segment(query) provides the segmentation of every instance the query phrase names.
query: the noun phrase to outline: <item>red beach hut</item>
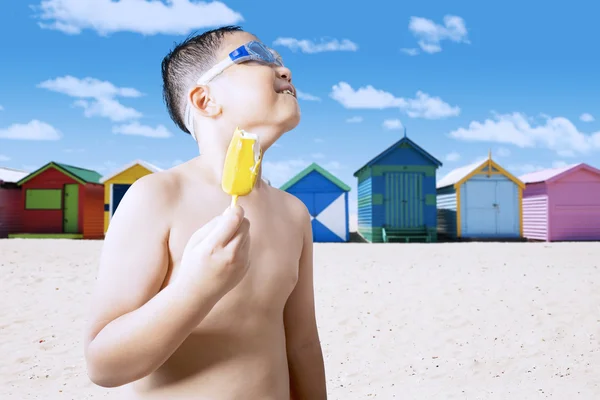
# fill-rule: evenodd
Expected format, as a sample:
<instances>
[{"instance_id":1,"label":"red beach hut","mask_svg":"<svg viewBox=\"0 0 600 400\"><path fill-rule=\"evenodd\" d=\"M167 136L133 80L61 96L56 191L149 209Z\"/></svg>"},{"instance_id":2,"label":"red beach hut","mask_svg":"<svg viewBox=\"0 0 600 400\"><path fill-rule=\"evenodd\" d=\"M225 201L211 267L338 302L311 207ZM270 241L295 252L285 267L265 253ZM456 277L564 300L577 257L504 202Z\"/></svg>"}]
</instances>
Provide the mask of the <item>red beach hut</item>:
<instances>
[{"instance_id":1,"label":"red beach hut","mask_svg":"<svg viewBox=\"0 0 600 400\"><path fill-rule=\"evenodd\" d=\"M16 183L28 174L28 172L4 167L0 167L0 238L7 238L10 233L17 232L21 229L22 205L22 193L21 188Z\"/></svg>"},{"instance_id":2,"label":"red beach hut","mask_svg":"<svg viewBox=\"0 0 600 400\"><path fill-rule=\"evenodd\" d=\"M22 225L19 233L9 235L9 237L68 238L103 239L104 186L98 182L102 176L95 171L90 170L55 162L50 162L17 182L22 190Z\"/></svg>"}]
</instances>

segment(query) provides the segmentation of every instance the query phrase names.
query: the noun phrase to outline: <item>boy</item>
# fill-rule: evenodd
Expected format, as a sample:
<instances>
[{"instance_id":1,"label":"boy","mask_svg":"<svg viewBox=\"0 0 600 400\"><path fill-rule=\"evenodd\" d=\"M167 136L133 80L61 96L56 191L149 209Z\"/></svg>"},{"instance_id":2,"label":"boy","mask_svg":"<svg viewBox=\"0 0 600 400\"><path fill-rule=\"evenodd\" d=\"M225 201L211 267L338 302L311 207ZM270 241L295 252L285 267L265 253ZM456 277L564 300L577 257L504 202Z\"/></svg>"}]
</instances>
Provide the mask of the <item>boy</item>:
<instances>
[{"instance_id":1,"label":"boy","mask_svg":"<svg viewBox=\"0 0 600 400\"><path fill-rule=\"evenodd\" d=\"M266 185L260 178L251 194L240 198L236 207L229 208L231 198L220 189L220 180L226 151L236 126L258 135L263 153L284 133L299 124L300 114L290 72L275 52L260 43L256 37L236 27L223 27L186 40L165 57L162 66L165 100L172 119L198 142L201 155L175 168L146 176L131 186L112 219L103 247L90 321L85 340L85 353L90 379L102 387L125 387L128 399L282 400L319 400L327 398L322 351L316 325L314 304L311 218L304 204L293 196Z\"/></svg>"}]
</instances>

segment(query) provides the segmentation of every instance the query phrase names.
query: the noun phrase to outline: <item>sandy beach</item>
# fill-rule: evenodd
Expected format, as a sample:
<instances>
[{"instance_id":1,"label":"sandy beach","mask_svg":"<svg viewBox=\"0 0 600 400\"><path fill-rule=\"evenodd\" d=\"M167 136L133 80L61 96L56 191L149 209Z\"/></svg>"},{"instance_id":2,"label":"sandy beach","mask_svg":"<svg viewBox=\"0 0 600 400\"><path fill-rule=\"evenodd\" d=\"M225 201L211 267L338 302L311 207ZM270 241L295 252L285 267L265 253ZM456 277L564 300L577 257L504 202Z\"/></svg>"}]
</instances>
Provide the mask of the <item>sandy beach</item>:
<instances>
[{"instance_id":1,"label":"sandy beach","mask_svg":"<svg viewBox=\"0 0 600 400\"><path fill-rule=\"evenodd\" d=\"M361 244L315 244L315 271L318 320L324 350L330 399L361 399L600 399L600 245L596 243L511 243ZM0 399L119 399L118 392L94 386L87 380L81 345L84 318L96 272L102 241L38 240L15 240L0 240L1 301L0 310Z\"/></svg>"}]
</instances>

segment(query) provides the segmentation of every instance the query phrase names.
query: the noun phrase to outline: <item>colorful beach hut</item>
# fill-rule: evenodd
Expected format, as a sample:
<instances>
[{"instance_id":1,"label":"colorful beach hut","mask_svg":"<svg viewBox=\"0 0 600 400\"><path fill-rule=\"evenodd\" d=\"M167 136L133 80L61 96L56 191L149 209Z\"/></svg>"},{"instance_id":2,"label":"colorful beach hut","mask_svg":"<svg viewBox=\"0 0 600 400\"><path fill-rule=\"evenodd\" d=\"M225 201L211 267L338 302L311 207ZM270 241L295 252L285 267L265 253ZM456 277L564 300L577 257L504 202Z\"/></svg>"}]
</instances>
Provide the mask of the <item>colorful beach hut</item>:
<instances>
[{"instance_id":1,"label":"colorful beach hut","mask_svg":"<svg viewBox=\"0 0 600 400\"><path fill-rule=\"evenodd\" d=\"M486 239L509 239L522 237L522 192L524 184L494 161L490 155L487 160L456 169L449 173L437 183L438 233L451 238Z\"/></svg>"},{"instance_id":2,"label":"colorful beach hut","mask_svg":"<svg viewBox=\"0 0 600 400\"><path fill-rule=\"evenodd\" d=\"M0 167L0 238L7 238L10 233L18 232L21 228L22 208L22 193L21 188L16 183L28 174L26 171L3 167Z\"/></svg>"},{"instance_id":3,"label":"colorful beach hut","mask_svg":"<svg viewBox=\"0 0 600 400\"><path fill-rule=\"evenodd\" d=\"M354 175L358 180L358 232L367 242L386 242L399 240L408 241L415 239L432 242L437 240L436 200L435 185L437 169L443 164L411 140L405 134L404 138L396 142L356 171Z\"/></svg>"},{"instance_id":4,"label":"colorful beach hut","mask_svg":"<svg viewBox=\"0 0 600 400\"><path fill-rule=\"evenodd\" d=\"M103 209L103 187L99 182L101 175L95 171L90 170L55 162L51 162L29 174L17 182L22 191L22 222L20 232L8 235L12 237L72 238L99 239L103 237L102 213Z\"/></svg>"},{"instance_id":5,"label":"colorful beach hut","mask_svg":"<svg viewBox=\"0 0 600 400\"><path fill-rule=\"evenodd\" d=\"M100 181L104 186L104 233L106 233L109 227L110 221L120 202L131 185L143 176L156 172L161 171L162 169L145 161L139 160L136 160L124 166L115 172L101 178Z\"/></svg>"},{"instance_id":6,"label":"colorful beach hut","mask_svg":"<svg viewBox=\"0 0 600 400\"><path fill-rule=\"evenodd\" d=\"M519 178L527 185L523 193L523 213L524 235L528 239L548 241L595 241L600 240L600 170L584 163L579 163L560 168L543 170L524 175Z\"/></svg>"},{"instance_id":7,"label":"colorful beach hut","mask_svg":"<svg viewBox=\"0 0 600 400\"><path fill-rule=\"evenodd\" d=\"M316 163L312 163L279 188L292 194L299 198L306 205L312 219L313 242L348 242L349 236L348 192L351 188Z\"/></svg>"}]
</instances>

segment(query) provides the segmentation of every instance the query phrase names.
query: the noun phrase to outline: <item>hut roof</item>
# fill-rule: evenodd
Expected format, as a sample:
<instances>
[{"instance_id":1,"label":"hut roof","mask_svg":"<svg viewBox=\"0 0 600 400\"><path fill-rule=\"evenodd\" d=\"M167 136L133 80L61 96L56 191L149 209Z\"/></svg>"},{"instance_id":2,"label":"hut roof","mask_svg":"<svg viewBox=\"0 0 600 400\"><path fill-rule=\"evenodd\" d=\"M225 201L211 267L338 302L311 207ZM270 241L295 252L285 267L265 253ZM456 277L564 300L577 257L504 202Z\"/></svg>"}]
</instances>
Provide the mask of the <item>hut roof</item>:
<instances>
[{"instance_id":1,"label":"hut roof","mask_svg":"<svg viewBox=\"0 0 600 400\"><path fill-rule=\"evenodd\" d=\"M442 163L418 145L407 137L405 136L400 140L396 142L390 146L377 156L372 159L358 169L354 174L355 178L360 171L364 168L372 165L378 162L382 158L386 156L394 150L403 143L407 143L411 145L415 150L429 160L434 164L438 166L442 166Z\"/></svg>"},{"instance_id":2,"label":"hut roof","mask_svg":"<svg viewBox=\"0 0 600 400\"><path fill-rule=\"evenodd\" d=\"M22 170L15 169L6 167L0 167L0 182L13 183L17 182L29 174L29 172Z\"/></svg>"},{"instance_id":3,"label":"hut roof","mask_svg":"<svg viewBox=\"0 0 600 400\"><path fill-rule=\"evenodd\" d=\"M318 172L337 186L342 190L347 192L352 189L340 180L320 166L316 163L312 163L307 167L281 186L280 189L285 191L308 175L309 174L314 171Z\"/></svg>"},{"instance_id":4,"label":"hut roof","mask_svg":"<svg viewBox=\"0 0 600 400\"><path fill-rule=\"evenodd\" d=\"M100 179L100 183L103 183L115 177L120 174L136 165L140 165L152 172L158 172L163 170L163 169L145 161L137 159L127 164L118 170L110 174L111 175L104 176Z\"/></svg>"},{"instance_id":5,"label":"hut roof","mask_svg":"<svg viewBox=\"0 0 600 400\"><path fill-rule=\"evenodd\" d=\"M511 174L491 159L489 156L488 159L464 166L451 171L441 179L437 181L436 186L437 189L449 186L458 187L477 173L483 169L488 168L494 168L523 189L524 185L523 182Z\"/></svg>"},{"instance_id":6,"label":"hut roof","mask_svg":"<svg viewBox=\"0 0 600 400\"><path fill-rule=\"evenodd\" d=\"M597 169L587 164L583 163L578 163L572 164L562 167L558 168L552 168L538 171L522 175L520 178L525 184L529 183L550 182L559 179L565 175L576 169L585 169L600 175L600 170Z\"/></svg>"},{"instance_id":7,"label":"hut roof","mask_svg":"<svg viewBox=\"0 0 600 400\"><path fill-rule=\"evenodd\" d=\"M16 183L21 185L28 181L49 168L53 167L59 170L63 173L69 176L80 183L83 184L89 183L98 184L101 176L98 172L91 170L56 162L49 162L35 171L27 175Z\"/></svg>"}]
</instances>

